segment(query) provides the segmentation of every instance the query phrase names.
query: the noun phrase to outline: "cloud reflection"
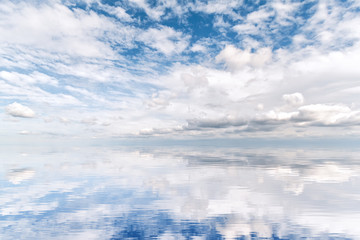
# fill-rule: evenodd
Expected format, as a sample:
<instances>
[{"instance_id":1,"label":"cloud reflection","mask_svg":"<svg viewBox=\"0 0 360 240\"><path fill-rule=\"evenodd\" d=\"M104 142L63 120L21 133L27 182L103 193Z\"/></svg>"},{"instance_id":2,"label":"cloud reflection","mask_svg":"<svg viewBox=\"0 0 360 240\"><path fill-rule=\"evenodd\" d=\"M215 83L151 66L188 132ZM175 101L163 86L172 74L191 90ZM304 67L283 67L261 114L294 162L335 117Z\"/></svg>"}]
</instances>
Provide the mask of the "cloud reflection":
<instances>
[{"instance_id":1,"label":"cloud reflection","mask_svg":"<svg viewBox=\"0 0 360 240\"><path fill-rule=\"evenodd\" d=\"M8 171L7 177L8 181L14 184L20 184L22 181L27 180L33 178L35 171L31 169L24 168L22 169L12 169L9 173Z\"/></svg>"},{"instance_id":2,"label":"cloud reflection","mask_svg":"<svg viewBox=\"0 0 360 240\"><path fill-rule=\"evenodd\" d=\"M275 238L279 239L309 237L356 238L360 236L360 231L352 223L360 221L360 193L356 187L359 183L360 167L357 160L360 152L331 149L282 149L198 148L194 147L174 148L154 148L130 149L93 147L85 148L50 151L45 149L29 155L25 161L17 154L8 153L7 158L13 157L13 161L19 168L13 168L5 162L0 162L8 172L4 179L17 184L7 186L1 190L0 202L2 223L0 237L6 239L19 238L19 233L26 230L35 239L132 239L222 239ZM55 230L50 226L59 226Z\"/></svg>"}]
</instances>

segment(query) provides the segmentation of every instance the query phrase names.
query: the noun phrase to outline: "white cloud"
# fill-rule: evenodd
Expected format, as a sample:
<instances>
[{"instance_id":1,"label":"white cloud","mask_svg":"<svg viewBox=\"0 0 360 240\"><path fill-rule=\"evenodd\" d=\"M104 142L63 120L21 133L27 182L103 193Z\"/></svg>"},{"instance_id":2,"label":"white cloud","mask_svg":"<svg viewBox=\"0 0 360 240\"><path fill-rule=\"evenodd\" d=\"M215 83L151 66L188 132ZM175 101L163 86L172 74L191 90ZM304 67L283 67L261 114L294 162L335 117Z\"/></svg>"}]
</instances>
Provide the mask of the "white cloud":
<instances>
[{"instance_id":1,"label":"white cloud","mask_svg":"<svg viewBox=\"0 0 360 240\"><path fill-rule=\"evenodd\" d=\"M35 71L30 74L22 74L17 72L13 72L1 71L0 74L0 79L3 79L12 84L14 84L20 86L36 84L44 84L48 85L57 86L58 84L58 80L43 73L42 73Z\"/></svg>"},{"instance_id":2,"label":"white cloud","mask_svg":"<svg viewBox=\"0 0 360 240\"><path fill-rule=\"evenodd\" d=\"M164 9L161 7L162 6L153 8L149 6L147 2L144 0L130 0L131 3L135 3L138 7L143 8L147 15L151 18L155 20L160 20L161 17L164 13Z\"/></svg>"},{"instance_id":3,"label":"white cloud","mask_svg":"<svg viewBox=\"0 0 360 240\"><path fill-rule=\"evenodd\" d=\"M14 117L31 118L35 117L35 112L31 109L30 108L20 104L16 102L15 102L11 104L10 104L5 108L7 113L12 116Z\"/></svg>"},{"instance_id":4,"label":"white cloud","mask_svg":"<svg viewBox=\"0 0 360 240\"><path fill-rule=\"evenodd\" d=\"M354 110L345 105L341 104L312 104L300 106L296 111L289 112L281 111L278 109L272 110L262 114L257 117L256 120L264 124L281 123L293 123L297 126L304 126L308 125L319 126L356 126L360 124L360 111Z\"/></svg>"},{"instance_id":5,"label":"white cloud","mask_svg":"<svg viewBox=\"0 0 360 240\"><path fill-rule=\"evenodd\" d=\"M258 25L255 25L251 23L245 22L246 23L239 24L234 26L233 29L236 32L240 35L249 34L256 34L256 35L260 33L260 30Z\"/></svg>"},{"instance_id":6,"label":"white cloud","mask_svg":"<svg viewBox=\"0 0 360 240\"><path fill-rule=\"evenodd\" d=\"M234 18L240 18L232 11L243 4L243 0L211 0L206 2L200 1L196 1L193 3L189 4L189 8L194 11L205 12L203 13L212 14L226 14Z\"/></svg>"},{"instance_id":7,"label":"white cloud","mask_svg":"<svg viewBox=\"0 0 360 240\"><path fill-rule=\"evenodd\" d=\"M112 104L111 102L106 100L105 98L87 90L84 88L77 88L70 86L65 86L64 88L69 91L75 94L78 94L89 99L91 99L97 103L95 104L99 104L101 103L107 105L109 108Z\"/></svg>"},{"instance_id":8,"label":"white cloud","mask_svg":"<svg viewBox=\"0 0 360 240\"><path fill-rule=\"evenodd\" d=\"M264 109L264 104L260 103L256 105L256 110L260 111Z\"/></svg>"},{"instance_id":9,"label":"white cloud","mask_svg":"<svg viewBox=\"0 0 360 240\"><path fill-rule=\"evenodd\" d=\"M122 8L118 6L115 7L104 4L103 3L102 5L100 1L99 3L100 4L100 8L109 13L110 14L114 15L119 19L125 21L133 21L132 17L128 14L126 13L125 9Z\"/></svg>"},{"instance_id":10,"label":"white cloud","mask_svg":"<svg viewBox=\"0 0 360 240\"><path fill-rule=\"evenodd\" d=\"M191 51L196 52L204 52L206 51L206 47L205 47L202 45L198 44L195 44L191 47Z\"/></svg>"},{"instance_id":11,"label":"white cloud","mask_svg":"<svg viewBox=\"0 0 360 240\"><path fill-rule=\"evenodd\" d=\"M271 111L268 112L264 114L264 118L261 118L257 119L258 121L265 120L270 120L283 121L287 121L291 119L294 116L298 114L298 112L284 112L271 110Z\"/></svg>"},{"instance_id":12,"label":"white cloud","mask_svg":"<svg viewBox=\"0 0 360 240\"><path fill-rule=\"evenodd\" d=\"M112 41L124 43L126 40L129 27L119 26L111 19L97 14L91 11L87 12L83 10L76 9L73 11L67 7L55 2L33 4L22 2L16 5L7 4L8 11L0 16L2 24L0 24L0 42L3 44L17 44L21 46L44 50L54 53L64 53L72 56L89 57L115 58L115 54L109 44L99 39L105 37L107 31L112 33L106 36Z\"/></svg>"},{"instance_id":13,"label":"white cloud","mask_svg":"<svg viewBox=\"0 0 360 240\"><path fill-rule=\"evenodd\" d=\"M299 21L299 19L296 19L294 15L296 15L296 13L301 5L301 4L297 2L285 1L271 1L269 3L272 9L276 10L275 11L276 22L283 26L289 25L291 23L289 22Z\"/></svg>"},{"instance_id":14,"label":"white cloud","mask_svg":"<svg viewBox=\"0 0 360 240\"><path fill-rule=\"evenodd\" d=\"M186 135L206 131L217 136L227 136L227 131L267 131L268 135L278 136L281 131L302 131L312 135L316 126L323 126L322 134L331 134L324 127L343 127L349 132L356 132L358 120L358 89L360 50L358 31L350 26L355 26L359 19L351 4L345 5L332 1L317 2L308 12L315 11L308 21L296 13L304 3L291 3L287 1L271 1L246 16L241 16L233 9L241 7L242 1L215 1L186 3L182 8L175 0L150 4L146 1L137 1L111 6L95 1L86 1L88 8L70 8L71 2L61 3L57 1L12 3L5 1L1 3L0 30L0 65L5 67L0 71L0 99L10 101L17 101L46 113L45 119L69 119L68 124L55 127L59 121L46 122L47 125L27 126L12 131L17 133L27 128L39 134L40 130L52 127L51 131L78 132L84 130L104 136L136 134L143 129L152 129L153 133ZM175 27L170 29L160 21L188 11L215 14L214 22L220 33L214 37L193 39ZM279 48L276 32L292 24L298 23L297 33L292 42ZM324 108L320 111L308 106L319 104L326 106L352 106L349 112L330 112ZM134 6L144 9L151 19L133 19L127 13ZM188 23L185 14L178 19L185 28ZM231 30L239 34L230 40L225 36ZM126 52L135 48L141 52L140 56ZM236 121L247 121L248 126L236 126ZM194 55L194 62L187 62L190 54ZM285 130L274 126L287 126ZM101 11L91 11L96 6ZM234 120L228 120L226 116L232 116ZM254 40L253 34L260 36ZM190 131L189 122L193 123ZM145 22L151 25L142 26Z\"/></svg>"},{"instance_id":15,"label":"white cloud","mask_svg":"<svg viewBox=\"0 0 360 240\"><path fill-rule=\"evenodd\" d=\"M46 105L50 104L54 106L73 105L85 105L73 96L61 93L56 93L58 94L48 92L42 89L41 87L37 86L24 84L16 85L18 82L14 81L14 86L10 80L10 82L5 82L0 79L0 92L7 96L7 99L17 99L25 101L29 101L33 103L42 103Z\"/></svg>"},{"instance_id":16,"label":"white cloud","mask_svg":"<svg viewBox=\"0 0 360 240\"><path fill-rule=\"evenodd\" d=\"M244 50L238 49L231 45L227 45L219 54L216 58L216 61L220 62L224 62L228 68L232 71L236 71L242 69L244 66L261 67L266 63L270 61L272 57L272 52L270 48L264 48L258 49L256 53L251 53L250 50Z\"/></svg>"},{"instance_id":17,"label":"white cloud","mask_svg":"<svg viewBox=\"0 0 360 240\"><path fill-rule=\"evenodd\" d=\"M149 46L168 56L176 53L180 53L185 50L188 45L188 36L185 36L182 32L178 32L171 28L166 26L162 26L161 28L151 28L144 32L139 36L139 39Z\"/></svg>"},{"instance_id":18,"label":"white cloud","mask_svg":"<svg viewBox=\"0 0 360 240\"><path fill-rule=\"evenodd\" d=\"M258 23L263 21L270 17L271 17L272 13L264 9L260 9L260 10L253 12L252 12L246 16L247 20L254 23Z\"/></svg>"},{"instance_id":19,"label":"white cloud","mask_svg":"<svg viewBox=\"0 0 360 240\"><path fill-rule=\"evenodd\" d=\"M360 124L360 111L353 111L347 106L338 104L334 105L326 104L313 104L311 105L306 105L299 108L299 113L293 117L293 120L301 122L316 124L327 125L356 125Z\"/></svg>"}]
</instances>

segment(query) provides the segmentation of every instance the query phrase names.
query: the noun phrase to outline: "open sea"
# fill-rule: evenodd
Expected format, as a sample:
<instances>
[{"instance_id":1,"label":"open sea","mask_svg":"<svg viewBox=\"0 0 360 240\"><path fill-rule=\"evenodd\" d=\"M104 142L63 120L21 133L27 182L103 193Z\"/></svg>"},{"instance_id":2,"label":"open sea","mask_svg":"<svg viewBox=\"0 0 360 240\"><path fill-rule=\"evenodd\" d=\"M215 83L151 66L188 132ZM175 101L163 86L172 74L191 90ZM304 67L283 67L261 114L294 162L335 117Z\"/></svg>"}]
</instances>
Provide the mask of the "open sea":
<instances>
[{"instance_id":1,"label":"open sea","mask_svg":"<svg viewBox=\"0 0 360 240\"><path fill-rule=\"evenodd\" d=\"M109 146L70 147L48 146L27 147L23 146L1 146L0 155L0 239L63 239L94 239L160 239L165 240L182 239L204 240L231 239L360 239L360 149L324 147L268 147L160 146L133 147Z\"/></svg>"}]
</instances>

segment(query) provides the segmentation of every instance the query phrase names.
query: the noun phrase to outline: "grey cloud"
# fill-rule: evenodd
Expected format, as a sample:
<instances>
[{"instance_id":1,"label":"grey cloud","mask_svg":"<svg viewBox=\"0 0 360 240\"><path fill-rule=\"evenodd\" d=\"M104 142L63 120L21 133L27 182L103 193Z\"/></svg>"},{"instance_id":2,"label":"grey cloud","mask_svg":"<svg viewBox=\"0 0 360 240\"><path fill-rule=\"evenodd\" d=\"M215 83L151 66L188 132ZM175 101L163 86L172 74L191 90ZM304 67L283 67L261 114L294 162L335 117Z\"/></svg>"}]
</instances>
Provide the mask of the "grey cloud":
<instances>
[{"instance_id":1,"label":"grey cloud","mask_svg":"<svg viewBox=\"0 0 360 240\"><path fill-rule=\"evenodd\" d=\"M244 118L236 118L232 116L228 116L221 118L196 118L187 120L187 124L179 128L179 127L171 129L168 128L164 129L159 128L155 129L146 129L141 132L142 135L167 134L178 132L191 131L199 131L204 132L218 129L235 128L225 132L235 134L243 132L269 132L278 129L288 127L316 126L337 127L352 127L360 125L360 111L354 111L345 105L337 104L338 105L324 104L313 104L299 107L297 111L289 112L282 112L277 110L273 110L253 118L248 119Z\"/></svg>"},{"instance_id":2,"label":"grey cloud","mask_svg":"<svg viewBox=\"0 0 360 240\"><path fill-rule=\"evenodd\" d=\"M184 127L184 128L189 130L205 128L226 128L232 126L245 126L248 122L242 119L238 119L231 117L224 117L226 118L216 119L193 119L187 120L188 124L188 125Z\"/></svg>"},{"instance_id":3,"label":"grey cloud","mask_svg":"<svg viewBox=\"0 0 360 240\"><path fill-rule=\"evenodd\" d=\"M296 93L288 94L284 94L282 97L282 98L287 104L295 106L302 105L304 102L304 98L302 94L297 92Z\"/></svg>"},{"instance_id":4,"label":"grey cloud","mask_svg":"<svg viewBox=\"0 0 360 240\"><path fill-rule=\"evenodd\" d=\"M309 105L305 105L298 108L297 111L290 112L286 112L275 110L270 111L256 118L251 121L253 123L265 125L278 125L290 123L294 123L296 127L297 126L313 125L314 126L355 126L360 124L360 111L351 110L348 106L340 104L313 104Z\"/></svg>"},{"instance_id":5,"label":"grey cloud","mask_svg":"<svg viewBox=\"0 0 360 240\"><path fill-rule=\"evenodd\" d=\"M303 123L307 123L311 125L335 126L339 126L360 125L360 111L355 111L351 110L348 106L339 104L334 105L326 104L313 104L311 105L307 105L303 106L298 109L299 112L290 119L293 121Z\"/></svg>"}]
</instances>

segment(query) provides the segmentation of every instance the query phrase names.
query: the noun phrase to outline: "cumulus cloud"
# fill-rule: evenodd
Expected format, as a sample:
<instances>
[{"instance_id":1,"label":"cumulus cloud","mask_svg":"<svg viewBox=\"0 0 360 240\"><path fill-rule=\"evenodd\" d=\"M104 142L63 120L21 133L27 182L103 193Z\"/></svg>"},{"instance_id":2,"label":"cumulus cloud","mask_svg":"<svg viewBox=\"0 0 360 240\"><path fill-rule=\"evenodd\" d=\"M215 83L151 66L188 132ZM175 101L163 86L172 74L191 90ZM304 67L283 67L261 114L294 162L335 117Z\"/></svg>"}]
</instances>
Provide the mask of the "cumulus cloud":
<instances>
[{"instance_id":1,"label":"cumulus cloud","mask_svg":"<svg viewBox=\"0 0 360 240\"><path fill-rule=\"evenodd\" d=\"M312 104L303 106L298 109L298 114L292 117L292 120L304 123L316 124L325 125L360 125L360 111L355 111L351 110L348 106L339 104L332 104L334 105L326 104Z\"/></svg>"},{"instance_id":2,"label":"cumulus cloud","mask_svg":"<svg viewBox=\"0 0 360 240\"><path fill-rule=\"evenodd\" d=\"M270 60L272 56L272 52L270 48L262 48L258 49L256 53L253 53L248 50L242 50L237 48L232 45L227 45L219 54L216 58L216 62L224 62L229 69L229 70L234 71L242 69L244 66L261 67Z\"/></svg>"},{"instance_id":3,"label":"cumulus cloud","mask_svg":"<svg viewBox=\"0 0 360 240\"><path fill-rule=\"evenodd\" d=\"M12 116L14 117L31 118L35 117L35 112L31 109L30 108L16 102L10 104L5 108L7 113Z\"/></svg>"},{"instance_id":4,"label":"cumulus cloud","mask_svg":"<svg viewBox=\"0 0 360 240\"><path fill-rule=\"evenodd\" d=\"M286 121L290 120L293 116L298 114L298 112L287 112L272 110L270 110L264 114L262 118L256 119L258 123L264 121L264 123L269 120L274 121Z\"/></svg>"}]
</instances>

